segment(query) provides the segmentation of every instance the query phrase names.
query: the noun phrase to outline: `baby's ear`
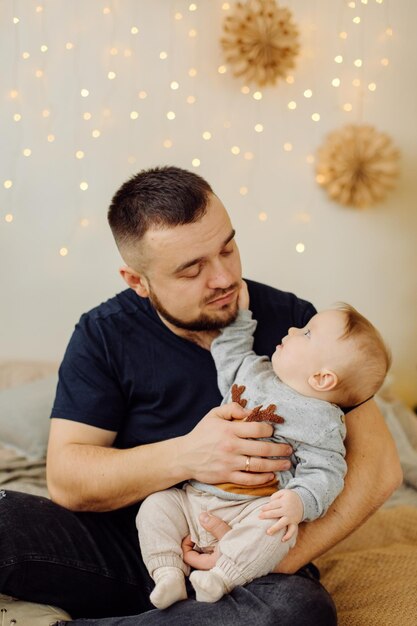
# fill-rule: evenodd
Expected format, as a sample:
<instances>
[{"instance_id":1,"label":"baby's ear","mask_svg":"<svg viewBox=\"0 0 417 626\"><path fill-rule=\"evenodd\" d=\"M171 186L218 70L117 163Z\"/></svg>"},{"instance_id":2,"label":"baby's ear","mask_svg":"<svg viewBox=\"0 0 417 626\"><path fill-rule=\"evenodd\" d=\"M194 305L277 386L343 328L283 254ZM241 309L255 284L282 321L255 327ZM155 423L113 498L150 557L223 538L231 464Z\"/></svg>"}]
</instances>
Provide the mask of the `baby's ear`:
<instances>
[{"instance_id":1,"label":"baby's ear","mask_svg":"<svg viewBox=\"0 0 417 626\"><path fill-rule=\"evenodd\" d=\"M309 377L308 382L311 387L316 391L322 392L329 391L335 388L338 383L338 377L332 370L322 369Z\"/></svg>"}]
</instances>

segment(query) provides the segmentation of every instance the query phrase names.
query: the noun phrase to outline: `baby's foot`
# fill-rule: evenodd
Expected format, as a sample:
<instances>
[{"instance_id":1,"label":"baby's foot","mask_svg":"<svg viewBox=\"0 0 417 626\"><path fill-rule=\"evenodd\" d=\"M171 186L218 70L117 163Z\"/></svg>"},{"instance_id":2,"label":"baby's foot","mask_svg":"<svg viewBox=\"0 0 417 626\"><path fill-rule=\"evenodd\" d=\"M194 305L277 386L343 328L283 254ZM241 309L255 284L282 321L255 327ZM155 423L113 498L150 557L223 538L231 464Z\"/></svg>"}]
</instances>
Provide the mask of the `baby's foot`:
<instances>
[{"instance_id":1,"label":"baby's foot","mask_svg":"<svg viewBox=\"0 0 417 626\"><path fill-rule=\"evenodd\" d=\"M196 600L203 602L217 602L227 591L226 586L221 576L211 570L207 571L194 570L190 576L190 581L196 593Z\"/></svg>"},{"instance_id":2,"label":"baby's foot","mask_svg":"<svg viewBox=\"0 0 417 626\"><path fill-rule=\"evenodd\" d=\"M154 589L150 595L150 600L153 605L159 609L164 609L178 601L187 599L184 574L180 568L166 566L168 567L160 567L153 572L153 577L156 584Z\"/></svg>"}]
</instances>

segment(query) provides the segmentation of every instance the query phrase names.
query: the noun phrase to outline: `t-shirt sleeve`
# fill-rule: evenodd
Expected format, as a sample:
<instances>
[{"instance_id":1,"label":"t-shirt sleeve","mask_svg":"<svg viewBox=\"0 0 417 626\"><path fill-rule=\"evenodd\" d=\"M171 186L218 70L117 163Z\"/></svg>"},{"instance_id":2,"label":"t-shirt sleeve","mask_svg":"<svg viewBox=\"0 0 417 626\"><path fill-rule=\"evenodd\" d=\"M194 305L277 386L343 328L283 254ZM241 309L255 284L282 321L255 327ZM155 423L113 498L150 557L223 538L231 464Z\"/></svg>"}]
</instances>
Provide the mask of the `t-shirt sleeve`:
<instances>
[{"instance_id":1,"label":"t-shirt sleeve","mask_svg":"<svg viewBox=\"0 0 417 626\"><path fill-rule=\"evenodd\" d=\"M87 314L82 316L74 331L69 343L59 370L59 380L51 417L72 420L115 432L119 430L122 418L126 410L126 405L112 359L111 348L108 344L102 331L94 318Z\"/></svg>"}]
</instances>

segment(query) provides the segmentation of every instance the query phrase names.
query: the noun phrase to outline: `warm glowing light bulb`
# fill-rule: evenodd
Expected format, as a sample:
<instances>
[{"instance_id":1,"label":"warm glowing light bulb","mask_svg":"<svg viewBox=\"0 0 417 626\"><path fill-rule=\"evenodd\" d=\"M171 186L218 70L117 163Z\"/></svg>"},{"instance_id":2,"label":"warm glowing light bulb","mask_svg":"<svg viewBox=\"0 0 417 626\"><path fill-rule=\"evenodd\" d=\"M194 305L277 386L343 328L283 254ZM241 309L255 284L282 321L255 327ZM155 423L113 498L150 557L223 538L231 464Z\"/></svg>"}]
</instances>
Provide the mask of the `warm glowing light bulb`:
<instances>
[{"instance_id":1,"label":"warm glowing light bulb","mask_svg":"<svg viewBox=\"0 0 417 626\"><path fill-rule=\"evenodd\" d=\"M384 66L388 66L389 64L389 59L387 58L382 58L381 60L381 64Z\"/></svg>"},{"instance_id":2,"label":"warm glowing light bulb","mask_svg":"<svg viewBox=\"0 0 417 626\"><path fill-rule=\"evenodd\" d=\"M166 116L168 119L169 120L173 120L177 117L176 116L175 112L171 111L167 112Z\"/></svg>"},{"instance_id":3,"label":"warm glowing light bulb","mask_svg":"<svg viewBox=\"0 0 417 626\"><path fill-rule=\"evenodd\" d=\"M212 137L211 133L208 131L204 131L202 134L203 139L206 140L210 140Z\"/></svg>"},{"instance_id":4,"label":"warm glowing light bulb","mask_svg":"<svg viewBox=\"0 0 417 626\"><path fill-rule=\"evenodd\" d=\"M350 8L354 9L356 6L356 2L352 0L352 2L351 0L348 4L349 8Z\"/></svg>"},{"instance_id":5,"label":"warm glowing light bulb","mask_svg":"<svg viewBox=\"0 0 417 626\"><path fill-rule=\"evenodd\" d=\"M15 113L13 116L13 120L16 122L19 122L20 121L22 116L20 115L22 114Z\"/></svg>"},{"instance_id":6,"label":"warm glowing light bulb","mask_svg":"<svg viewBox=\"0 0 417 626\"><path fill-rule=\"evenodd\" d=\"M295 110L297 106L296 102L294 101L290 101L287 106L289 110Z\"/></svg>"},{"instance_id":7,"label":"warm glowing light bulb","mask_svg":"<svg viewBox=\"0 0 417 626\"><path fill-rule=\"evenodd\" d=\"M352 107L353 108L351 103L345 103L343 106L343 110L347 112L348 112L352 111Z\"/></svg>"},{"instance_id":8,"label":"warm glowing light bulb","mask_svg":"<svg viewBox=\"0 0 417 626\"><path fill-rule=\"evenodd\" d=\"M298 253L303 253L305 250L305 246L304 244L300 242L301 243L297 243L295 248Z\"/></svg>"},{"instance_id":9,"label":"warm glowing light bulb","mask_svg":"<svg viewBox=\"0 0 417 626\"><path fill-rule=\"evenodd\" d=\"M135 35L138 34L139 30L136 26L133 26L130 31L131 33L131 34Z\"/></svg>"},{"instance_id":10,"label":"warm glowing light bulb","mask_svg":"<svg viewBox=\"0 0 417 626\"><path fill-rule=\"evenodd\" d=\"M41 13L43 10L43 6L39 5L36 8L36 12L39 13Z\"/></svg>"},{"instance_id":11,"label":"warm glowing light bulb","mask_svg":"<svg viewBox=\"0 0 417 626\"><path fill-rule=\"evenodd\" d=\"M310 89L308 89L304 91L304 96L307 98L311 98L313 94L312 90Z\"/></svg>"},{"instance_id":12,"label":"warm glowing light bulb","mask_svg":"<svg viewBox=\"0 0 417 626\"><path fill-rule=\"evenodd\" d=\"M288 84L292 84L296 81L295 80L294 76L290 75L288 75L285 80Z\"/></svg>"},{"instance_id":13,"label":"warm glowing light bulb","mask_svg":"<svg viewBox=\"0 0 417 626\"><path fill-rule=\"evenodd\" d=\"M225 74L227 71L227 69L225 65L220 65L217 70L219 74Z\"/></svg>"},{"instance_id":14,"label":"warm glowing light bulb","mask_svg":"<svg viewBox=\"0 0 417 626\"><path fill-rule=\"evenodd\" d=\"M259 123L254 126L254 130L259 133L263 132L264 128L265 127L261 124Z\"/></svg>"},{"instance_id":15,"label":"warm glowing light bulb","mask_svg":"<svg viewBox=\"0 0 417 626\"><path fill-rule=\"evenodd\" d=\"M146 93L148 92L141 90L138 94L139 99L146 99L148 94Z\"/></svg>"},{"instance_id":16,"label":"warm glowing light bulb","mask_svg":"<svg viewBox=\"0 0 417 626\"><path fill-rule=\"evenodd\" d=\"M64 257L68 255L68 249L66 247L62 247L61 249L60 247L59 254L63 257Z\"/></svg>"},{"instance_id":17,"label":"warm glowing light bulb","mask_svg":"<svg viewBox=\"0 0 417 626\"><path fill-rule=\"evenodd\" d=\"M317 113L313 113L311 117L313 121L318 122L320 119L320 115Z\"/></svg>"},{"instance_id":18,"label":"warm glowing light bulb","mask_svg":"<svg viewBox=\"0 0 417 626\"><path fill-rule=\"evenodd\" d=\"M113 71L109 71L111 72L108 72L107 76L109 80L114 80L116 77L116 73Z\"/></svg>"},{"instance_id":19,"label":"warm glowing light bulb","mask_svg":"<svg viewBox=\"0 0 417 626\"><path fill-rule=\"evenodd\" d=\"M222 10L229 10L230 8L230 3L226 2L225 1L222 5Z\"/></svg>"},{"instance_id":20,"label":"warm glowing light bulb","mask_svg":"<svg viewBox=\"0 0 417 626\"><path fill-rule=\"evenodd\" d=\"M293 147L293 145L289 142L285 142L283 146L284 151L288 151L286 152L292 151Z\"/></svg>"},{"instance_id":21,"label":"warm glowing light bulb","mask_svg":"<svg viewBox=\"0 0 417 626\"><path fill-rule=\"evenodd\" d=\"M27 148L24 148L22 152L25 157L29 157L30 156L32 152L31 149Z\"/></svg>"},{"instance_id":22,"label":"warm glowing light bulb","mask_svg":"<svg viewBox=\"0 0 417 626\"><path fill-rule=\"evenodd\" d=\"M168 55L166 51L161 51L159 55L159 58L162 60L166 60L168 56Z\"/></svg>"},{"instance_id":23,"label":"warm glowing light bulb","mask_svg":"<svg viewBox=\"0 0 417 626\"><path fill-rule=\"evenodd\" d=\"M240 195L244 196L247 195L248 191L248 188L245 186L241 186L243 187L240 187L239 191Z\"/></svg>"},{"instance_id":24,"label":"warm glowing light bulb","mask_svg":"<svg viewBox=\"0 0 417 626\"><path fill-rule=\"evenodd\" d=\"M182 19L183 17L183 16L180 12L176 12L174 18L178 21Z\"/></svg>"},{"instance_id":25,"label":"warm glowing light bulb","mask_svg":"<svg viewBox=\"0 0 417 626\"><path fill-rule=\"evenodd\" d=\"M343 62L343 56L341 55L337 55L334 59L335 62L339 64Z\"/></svg>"},{"instance_id":26,"label":"warm glowing light bulb","mask_svg":"<svg viewBox=\"0 0 417 626\"><path fill-rule=\"evenodd\" d=\"M48 46L46 44L42 44L40 47L41 52L45 53L46 52L48 51Z\"/></svg>"},{"instance_id":27,"label":"warm glowing light bulb","mask_svg":"<svg viewBox=\"0 0 417 626\"><path fill-rule=\"evenodd\" d=\"M14 24L18 24L20 20L19 19L18 17L13 17L13 22Z\"/></svg>"},{"instance_id":28,"label":"warm glowing light bulb","mask_svg":"<svg viewBox=\"0 0 417 626\"><path fill-rule=\"evenodd\" d=\"M38 78L42 78L44 74L43 70L38 69L38 70L35 71L35 76Z\"/></svg>"},{"instance_id":29,"label":"warm glowing light bulb","mask_svg":"<svg viewBox=\"0 0 417 626\"><path fill-rule=\"evenodd\" d=\"M90 120L92 118L92 114L89 112L84 112L83 115L83 119L86 121Z\"/></svg>"},{"instance_id":30,"label":"warm glowing light bulb","mask_svg":"<svg viewBox=\"0 0 417 626\"><path fill-rule=\"evenodd\" d=\"M197 69L195 68L190 68L188 72L188 75L191 77L195 77L197 74Z\"/></svg>"},{"instance_id":31,"label":"warm glowing light bulb","mask_svg":"<svg viewBox=\"0 0 417 626\"><path fill-rule=\"evenodd\" d=\"M241 87L241 93L245 94L246 95L250 93L250 88L246 85L245 85Z\"/></svg>"},{"instance_id":32,"label":"warm glowing light bulb","mask_svg":"<svg viewBox=\"0 0 417 626\"><path fill-rule=\"evenodd\" d=\"M339 34L339 38L343 39L343 40L347 39L348 35L347 32L343 31L342 30Z\"/></svg>"},{"instance_id":33,"label":"warm glowing light bulb","mask_svg":"<svg viewBox=\"0 0 417 626\"><path fill-rule=\"evenodd\" d=\"M74 44L71 42L67 42L65 46L66 49L68 50L72 50L74 48Z\"/></svg>"},{"instance_id":34,"label":"warm glowing light bulb","mask_svg":"<svg viewBox=\"0 0 417 626\"><path fill-rule=\"evenodd\" d=\"M324 184L326 180L326 177L322 174L317 174L315 178L317 183L320 184Z\"/></svg>"},{"instance_id":35,"label":"warm glowing light bulb","mask_svg":"<svg viewBox=\"0 0 417 626\"><path fill-rule=\"evenodd\" d=\"M263 96L262 92L258 91L257 91L253 93L253 98L256 100L261 100Z\"/></svg>"},{"instance_id":36,"label":"warm glowing light bulb","mask_svg":"<svg viewBox=\"0 0 417 626\"><path fill-rule=\"evenodd\" d=\"M86 191L88 188L88 183L86 181L82 181L79 186L82 191Z\"/></svg>"},{"instance_id":37,"label":"warm glowing light bulb","mask_svg":"<svg viewBox=\"0 0 417 626\"><path fill-rule=\"evenodd\" d=\"M232 146L231 151L233 155L239 155L240 153L240 148L237 146Z\"/></svg>"},{"instance_id":38,"label":"warm glowing light bulb","mask_svg":"<svg viewBox=\"0 0 417 626\"><path fill-rule=\"evenodd\" d=\"M176 81L172 81L170 84L170 88L173 90L178 90L179 88L179 83Z\"/></svg>"},{"instance_id":39,"label":"warm glowing light bulb","mask_svg":"<svg viewBox=\"0 0 417 626\"><path fill-rule=\"evenodd\" d=\"M10 213L5 215L5 221L9 223L11 223L13 220L14 219L12 213L11 215Z\"/></svg>"},{"instance_id":40,"label":"warm glowing light bulb","mask_svg":"<svg viewBox=\"0 0 417 626\"><path fill-rule=\"evenodd\" d=\"M195 38L197 35L197 33L196 29L190 29L188 33L188 34L190 38Z\"/></svg>"},{"instance_id":41,"label":"warm glowing light bulb","mask_svg":"<svg viewBox=\"0 0 417 626\"><path fill-rule=\"evenodd\" d=\"M50 117L50 110L48 109L44 109L42 112L42 117L46 119L46 118Z\"/></svg>"},{"instance_id":42,"label":"warm glowing light bulb","mask_svg":"<svg viewBox=\"0 0 417 626\"><path fill-rule=\"evenodd\" d=\"M111 11L110 7L104 7L103 9L103 13L104 15L108 15L112 12Z\"/></svg>"},{"instance_id":43,"label":"warm glowing light bulb","mask_svg":"<svg viewBox=\"0 0 417 626\"><path fill-rule=\"evenodd\" d=\"M89 95L89 90L85 88L81 89L80 93L82 97L88 97Z\"/></svg>"},{"instance_id":44,"label":"warm glowing light bulb","mask_svg":"<svg viewBox=\"0 0 417 626\"><path fill-rule=\"evenodd\" d=\"M362 62L363 63L361 59L357 59L354 61L354 65L359 68L360 67L362 66Z\"/></svg>"},{"instance_id":45,"label":"warm glowing light bulb","mask_svg":"<svg viewBox=\"0 0 417 626\"><path fill-rule=\"evenodd\" d=\"M165 148L171 148L173 146L173 142L169 139L165 139L167 140L164 140L163 145Z\"/></svg>"},{"instance_id":46,"label":"warm glowing light bulb","mask_svg":"<svg viewBox=\"0 0 417 626\"><path fill-rule=\"evenodd\" d=\"M26 59L30 58L30 53L25 51L25 52L22 53L22 57L24 60L28 60Z\"/></svg>"},{"instance_id":47,"label":"warm glowing light bulb","mask_svg":"<svg viewBox=\"0 0 417 626\"><path fill-rule=\"evenodd\" d=\"M75 154L76 158L80 160L84 158L85 154L82 150L77 150Z\"/></svg>"},{"instance_id":48,"label":"warm glowing light bulb","mask_svg":"<svg viewBox=\"0 0 417 626\"><path fill-rule=\"evenodd\" d=\"M118 54L118 49L116 47L112 47L110 50L110 55L115 56Z\"/></svg>"},{"instance_id":49,"label":"warm glowing light bulb","mask_svg":"<svg viewBox=\"0 0 417 626\"><path fill-rule=\"evenodd\" d=\"M12 180L9 179L4 181L3 185L5 189L10 189L13 185L13 184Z\"/></svg>"},{"instance_id":50,"label":"warm glowing light bulb","mask_svg":"<svg viewBox=\"0 0 417 626\"><path fill-rule=\"evenodd\" d=\"M368 87L369 91L373 91L372 92L376 90L376 84L373 82L372 82L368 84Z\"/></svg>"},{"instance_id":51,"label":"warm glowing light bulb","mask_svg":"<svg viewBox=\"0 0 417 626\"><path fill-rule=\"evenodd\" d=\"M196 158L195 157L192 161L192 165L195 167L199 167L201 163L200 159Z\"/></svg>"},{"instance_id":52,"label":"warm glowing light bulb","mask_svg":"<svg viewBox=\"0 0 417 626\"><path fill-rule=\"evenodd\" d=\"M10 92L10 96L12 99L16 99L17 98L19 94L17 90L11 90Z\"/></svg>"},{"instance_id":53,"label":"warm glowing light bulb","mask_svg":"<svg viewBox=\"0 0 417 626\"><path fill-rule=\"evenodd\" d=\"M48 134L47 139L47 140L49 143L53 143L55 140L55 135L51 134Z\"/></svg>"},{"instance_id":54,"label":"warm glowing light bulb","mask_svg":"<svg viewBox=\"0 0 417 626\"><path fill-rule=\"evenodd\" d=\"M196 101L196 97L191 95L189 96L188 96L186 100L188 104L194 104Z\"/></svg>"},{"instance_id":55,"label":"warm glowing light bulb","mask_svg":"<svg viewBox=\"0 0 417 626\"><path fill-rule=\"evenodd\" d=\"M360 16L355 16L352 21L354 22L352 23L358 24L362 21L361 20Z\"/></svg>"},{"instance_id":56,"label":"warm glowing light bulb","mask_svg":"<svg viewBox=\"0 0 417 626\"><path fill-rule=\"evenodd\" d=\"M139 115L138 111L134 110L130 112L130 119L134 120L138 119Z\"/></svg>"},{"instance_id":57,"label":"warm glowing light bulb","mask_svg":"<svg viewBox=\"0 0 417 626\"><path fill-rule=\"evenodd\" d=\"M94 129L91 134L93 138L98 138L102 135L101 134L100 130L96 129Z\"/></svg>"},{"instance_id":58,"label":"warm glowing light bulb","mask_svg":"<svg viewBox=\"0 0 417 626\"><path fill-rule=\"evenodd\" d=\"M191 12L193 12L197 10L197 4L193 3L191 3L188 8L189 8L190 13Z\"/></svg>"},{"instance_id":59,"label":"warm glowing light bulb","mask_svg":"<svg viewBox=\"0 0 417 626\"><path fill-rule=\"evenodd\" d=\"M338 78L334 78L331 83L333 87L339 87L341 83L340 79Z\"/></svg>"},{"instance_id":60,"label":"warm glowing light bulb","mask_svg":"<svg viewBox=\"0 0 417 626\"><path fill-rule=\"evenodd\" d=\"M268 216L266 212L260 212L258 215L259 220L262 221L266 221L268 218Z\"/></svg>"}]
</instances>

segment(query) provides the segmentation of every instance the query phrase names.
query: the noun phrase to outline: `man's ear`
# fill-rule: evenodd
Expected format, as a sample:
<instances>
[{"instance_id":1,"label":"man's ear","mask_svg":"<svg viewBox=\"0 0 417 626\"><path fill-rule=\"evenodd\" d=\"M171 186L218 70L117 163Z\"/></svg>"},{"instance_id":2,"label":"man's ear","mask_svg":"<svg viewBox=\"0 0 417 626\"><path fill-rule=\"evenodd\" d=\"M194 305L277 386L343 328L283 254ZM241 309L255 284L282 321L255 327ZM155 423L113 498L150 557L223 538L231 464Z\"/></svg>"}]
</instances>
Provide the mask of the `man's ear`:
<instances>
[{"instance_id":1,"label":"man's ear","mask_svg":"<svg viewBox=\"0 0 417 626\"><path fill-rule=\"evenodd\" d=\"M124 266L120 268L119 272L123 279L128 285L131 288L141 297L149 297L149 287L147 279L144 275L139 273L128 266Z\"/></svg>"},{"instance_id":2,"label":"man's ear","mask_svg":"<svg viewBox=\"0 0 417 626\"><path fill-rule=\"evenodd\" d=\"M335 388L338 383L338 377L332 370L322 369L309 377L308 382L311 387L316 391L322 392L329 391Z\"/></svg>"}]
</instances>

